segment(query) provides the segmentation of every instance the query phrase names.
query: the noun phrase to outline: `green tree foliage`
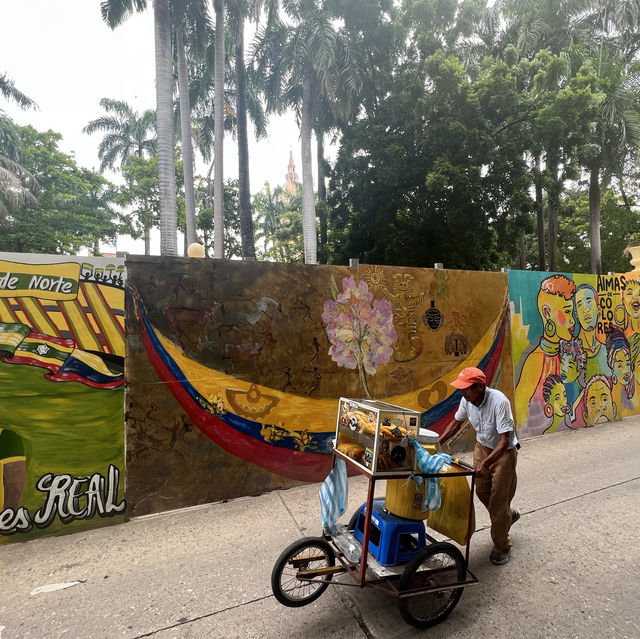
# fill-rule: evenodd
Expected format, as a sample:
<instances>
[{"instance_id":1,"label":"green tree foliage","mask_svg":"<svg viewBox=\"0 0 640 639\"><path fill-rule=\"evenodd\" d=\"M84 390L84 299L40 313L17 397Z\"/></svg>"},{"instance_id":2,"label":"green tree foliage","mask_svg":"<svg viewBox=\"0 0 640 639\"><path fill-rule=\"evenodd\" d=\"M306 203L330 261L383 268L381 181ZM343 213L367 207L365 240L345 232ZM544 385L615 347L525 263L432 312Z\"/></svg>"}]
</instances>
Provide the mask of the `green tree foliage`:
<instances>
[{"instance_id":1,"label":"green tree foliage","mask_svg":"<svg viewBox=\"0 0 640 639\"><path fill-rule=\"evenodd\" d=\"M153 4L157 32L158 98L162 121L160 174L163 187L161 196L148 159L126 160L118 203L132 210L125 227L132 235L149 237L151 227L161 224L162 253L175 254L173 227L195 230L182 211L169 210L183 196L173 187L173 144L170 29L174 30L179 55L184 142L193 136L207 162L215 149L215 190L211 176L196 179L195 207L197 236L217 257L253 256L246 113L251 113L259 133L265 121L256 90L261 88L270 113L294 109L301 132L303 190L286 199L280 190L267 187L253 199L257 258L345 263L354 256L365 262L429 266L438 261L452 268L494 269L504 267L592 270L625 270L624 245L637 230L638 162L640 143L640 0L394 0L215 0L217 40L211 33L205 0L157 0ZM18 226L10 211L36 210L27 182L43 173L29 173L25 153L29 146L20 130L0 112L0 219ZM130 134L139 116L109 101L106 115L88 125L114 135L100 153L103 166L152 152L137 150ZM222 181L222 126L238 128L240 185ZM325 199L323 177L315 200L311 171L313 132L319 159L330 134L341 145L334 166L319 162L331 179ZM132 12L152 8L148 0L102 0L102 15L113 28ZM245 21L260 16L262 21L245 61L243 36ZM0 95L28 107L32 103L0 75ZM108 186L93 185L94 201L108 206ZM61 236L54 250L65 251L72 241ZM212 85L213 63L217 62L217 80ZM117 115L112 127L104 118ZM213 147L212 124L217 130Z\"/></svg>"},{"instance_id":2,"label":"green tree foliage","mask_svg":"<svg viewBox=\"0 0 640 639\"><path fill-rule=\"evenodd\" d=\"M101 176L78 166L73 158L59 150L58 145L62 135L51 131L39 132L32 127L18 127L21 161L25 169L36 178L41 188L38 198L38 204L26 204L12 211L8 228L0 236L0 249L9 251L43 253L75 253L84 247L93 248L99 241L114 242L118 231L117 214L112 207L113 201L113 186Z\"/></svg>"},{"instance_id":3,"label":"green tree foliage","mask_svg":"<svg viewBox=\"0 0 640 639\"><path fill-rule=\"evenodd\" d=\"M40 187L34 175L27 170L20 162L20 158L22 150L22 141L19 128L12 120L0 112L0 228L6 228L11 220L10 216L12 212L24 206L37 206L37 197Z\"/></svg>"},{"instance_id":4,"label":"green tree foliage","mask_svg":"<svg viewBox=\"0 0 640 639\"><path fill-rule=\"evenodd\" d=\"M258 259L270 261L289 262L304 262L304 248L302 218L302 193L299 186L293 194L286 193L280 186L272 190L269 184L265 183L264 189L254 197L253 204L256 232L256 238L259 242L257 253Z\"/></svg>"},{"instance_id":5,"label":"green tree foliage","mask_svg":"<svg viewBox=\"0 0 640 639\"><path fill-rule=\"evenodd\" d=\"M640 232L640 220L638 214L623 205L618 195L610 189L606 189L602 195L601 217L602 261L605 272L626 272L630 270L629 256L625 252L630 237L637 237ZM564 203L564 209L560 222L559 245L563 258L560 266L561 270L572 272L590 272L591 258L589 246L590 220L589 192L572 190L568 193Z\"/></svg>"},{"instance_id":6,"label":"green tree foliage","mask_svg":"<svg viewBox=\"0 0 640 639\"><path fill-rule=\"evenodd\" d=\"M160 192L158 172L158 155L146 158L135 155L130 157L126 164L122 168L122 176L125 183L118 188L116 199L117 204L126 209L128 213L123 216L123 222L121 232L131 235L134 239L143 238L145 243L145 254L150 254L151 229L160 227ZM179 224L184 232L185 224L184 199L182 188L183 184L182 178L183 174L182 163L176 158L177 211Z\"/></svg>"},{"instance_id":7,"label":"green tree foliage","mask_svg":"<svg viewBox=\"0 0 640 639\"><path fill-rule=\"evenodd\" d=\"M628 0L622 3L588 0L498 0L489 7L484 0L406 0L387 11L397 11L392 29L385 29L384 18L377 24L387 64L374 55L375 82L363 82L362 104L367 106L341 128L341 146L329 188L329 260L343 264L352 256L368 262L429 265L437 261L454 268L495 268L503 266L564 268L567 263L581 263L575 256L591 250L591 269L599 272L599 218L594 214L601 184L607 189L607 218L602 220L602 256L616 263L621 238L605 228L624 234L634 214L629 191L638 148L640 85L636 76L640 47L640 1ZM576 214L576 189L579 194L590 193L589 233L568 233ZM538 258L532 259L531 248L538 248ZM355 1L353 10L367 11Z\"/></svg>"},{"instance_id":8,"label":"green tree foliage","mask_svg":"<svg viewBox=\"0 0 640 639\"><path fill-rule=\"evenodd\" d=\"M345 132L332 183L333 261L344 263L350 256L372 263L430 266L435 262L458 268L489 268L509 264L515 255L518 229L527 227L527 213L531 206L527 191L526 169L516 135L499 130L491 118L501 108L506 110L514 89L506 93L513 80L504 69L490 67L477 87L469 83L460 59L438 51L424 62L406 66L371 117L362 118ZM498 83L505 92L490 98ZM505 146L498 153L497 141Z\"/></svg>"},{"instance_id":9,"label":"green tree foliage","mask_svg":"<svg viewBox=\"0 0 640 639\"><path fill-rule=\"evenodd\" d=\"M119 205L127 209L128 213L124 218L123 231L135 238L144 238L146 255L150 255L151 230L159 225L159 196L157 155L148 159L136 155L130 157L128 162L122 168L122 176L124 183L118 190L116 201Z\"/></svg>"},{"instance_id":10,"label":"green tree foliage","mask_svg":"<svg viewBox=\"0 0 640 639\"><path fill-rule=\"evenodd\" d=\"M10 222L10 212L22 206L37 204L37 195L39 191L39 186L34 176L20 164L21 141L18 127L13 122L0 107L0 229L6 229ZM14 86L14 82L4 73L0 75L0 97L15 103L22 109L37 108L36 103Z\"/></svg>"},{"instance_id":11,"label":"green tree foliage","mask_svg":"<svg viewBox=\"0 0 640 639\"><path fill-rule=\"evenodd\" d=\"M213 257L214 249L213 245L215 228L214 213L215 190L213 180L209 178L197 177L196 182L195 196L196 208L196 223L200 241L204 247L206 256ZM243 258L241 242L241 222L239 212L239 189L237 180L227 180L224 186L224 259Z\"/></svg>"}]
</instances>

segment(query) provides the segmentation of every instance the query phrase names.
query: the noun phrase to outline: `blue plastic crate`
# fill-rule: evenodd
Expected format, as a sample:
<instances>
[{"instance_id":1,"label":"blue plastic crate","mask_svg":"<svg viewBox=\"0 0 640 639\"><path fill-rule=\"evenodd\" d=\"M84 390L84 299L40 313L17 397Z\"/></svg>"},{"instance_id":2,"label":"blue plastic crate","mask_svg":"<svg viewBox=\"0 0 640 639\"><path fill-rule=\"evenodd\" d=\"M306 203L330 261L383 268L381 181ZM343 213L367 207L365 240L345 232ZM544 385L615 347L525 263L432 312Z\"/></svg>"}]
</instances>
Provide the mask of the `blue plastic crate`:
<instances>
[{"instance_id":1,"label":"blue plastic crate","mask_svg":"<svg viewBox=\"0 0 640 639\"><path fill-rule=\"evenodd\" d=\"M407 562L420 550L426 546L425 528L423 522L398 517L384 510L384 499L375 499L373 503L373 513L370 525L369 546L368 550L382 566L391 566ZM366 503L360 510L354 533L355 537L362 543L363 539Z\"/></svg>"}]
</instances>

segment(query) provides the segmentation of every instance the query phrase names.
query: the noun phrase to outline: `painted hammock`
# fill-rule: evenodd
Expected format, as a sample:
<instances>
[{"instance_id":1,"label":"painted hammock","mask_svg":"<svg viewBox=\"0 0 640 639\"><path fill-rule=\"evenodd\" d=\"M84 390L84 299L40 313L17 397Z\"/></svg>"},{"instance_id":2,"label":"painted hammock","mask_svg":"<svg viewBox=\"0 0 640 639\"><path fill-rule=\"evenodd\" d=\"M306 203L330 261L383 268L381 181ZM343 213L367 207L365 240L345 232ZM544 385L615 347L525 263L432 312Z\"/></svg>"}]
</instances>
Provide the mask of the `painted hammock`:
<instances>
[{"instance_id":1,"label":"painted hammock","mask_svg":"<svg viewBox=\"0 0 640 639\"><path fill-rule=\"evenodd\" d=\"M198 428L214 442L227 452L282 476L301 481L323 481L330 469L332 445L336 427L337 399L315 399L296 395L237 379L203 365L188 356L154 327L150 321L143 302L136 291L131 288L135 309L147 355L156 372ZM502 312L466 359L430 385L439 388L443 399L425 411L418 401L419 391L383 398L386 402L421 411L421 427L441 432L453 418L461 397L460 392L449 385L463 367L474 366L483 369L490 384L495 377L500 363L505 334L507 315Z\"/></svg>"}]
</instances>

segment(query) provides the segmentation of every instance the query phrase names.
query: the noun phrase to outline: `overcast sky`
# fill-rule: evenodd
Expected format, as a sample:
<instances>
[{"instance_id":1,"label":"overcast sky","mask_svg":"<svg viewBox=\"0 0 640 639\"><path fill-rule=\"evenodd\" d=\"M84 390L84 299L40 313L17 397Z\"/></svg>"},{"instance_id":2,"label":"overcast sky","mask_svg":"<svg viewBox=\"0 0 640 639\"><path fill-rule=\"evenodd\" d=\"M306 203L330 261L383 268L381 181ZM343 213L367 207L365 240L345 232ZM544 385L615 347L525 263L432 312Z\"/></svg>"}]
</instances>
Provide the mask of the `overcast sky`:
<instances>
[{"instance_id":1,"label":"overcast sky","mask_svg":"<svg viewBox=\"0 0 640 639\"><path fill-rule=\"evenodd\" d=\"M104 97L125 101L138 111L155 107L153 9L134 15L113 32L101 21L99 0L4 0L0 5L0 73L7 73L18 89L38 103L39 110L23 111L3 100L0 107L20 125L30 124L39 130L51 129L62 134L61 150L74 154L79 165L96 170L100 167L96 151L102 135L87 136L81 130L89 121L102 115L98 100ZM266 180L274 187L284 183L290 150L292 150L297 172L301 175L299 135L294 116L290 115L272 119L268 139L259 142L250 141L250 176L252 193L259 192ZM237 178L237 159L235 143L228 135L225 139L224 178ZM130 243L117 249L136 251L143 245ZM198 160L196 170L202 174L206 171Z\"/></svg>"}]
</instances>

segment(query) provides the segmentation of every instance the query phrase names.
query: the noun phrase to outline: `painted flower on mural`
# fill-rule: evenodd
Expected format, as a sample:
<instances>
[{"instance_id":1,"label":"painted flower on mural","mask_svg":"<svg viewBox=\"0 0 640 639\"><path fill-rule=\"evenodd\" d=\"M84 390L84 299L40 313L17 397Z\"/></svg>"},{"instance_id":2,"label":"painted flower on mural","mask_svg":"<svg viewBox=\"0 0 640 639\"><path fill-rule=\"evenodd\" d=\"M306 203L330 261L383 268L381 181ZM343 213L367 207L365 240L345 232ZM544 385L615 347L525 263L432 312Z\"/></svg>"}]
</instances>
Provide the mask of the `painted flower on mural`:
<instances>
[{"instance_id":1,"label":"painted flower on mural","mask_svg":"<svg viewBox=\"0 0 640 639\"><path fill-rule=\"evenodd\" d=\"M397 340L397 334L393 324L392 307L387 299L374 299L365 280L361 280L357 285L354 278L350 276L342 280L342 292L339 292L334 277L330 278L333 298L324 302L322 318L326 325L326 332L331 345L328 353L338 365L350 369L357 369L359 376L367 397L371 397L366 380L366 374L375 375L378 366L388 363L393 353L393 346Z\"/></svg>"}]
</instances>

